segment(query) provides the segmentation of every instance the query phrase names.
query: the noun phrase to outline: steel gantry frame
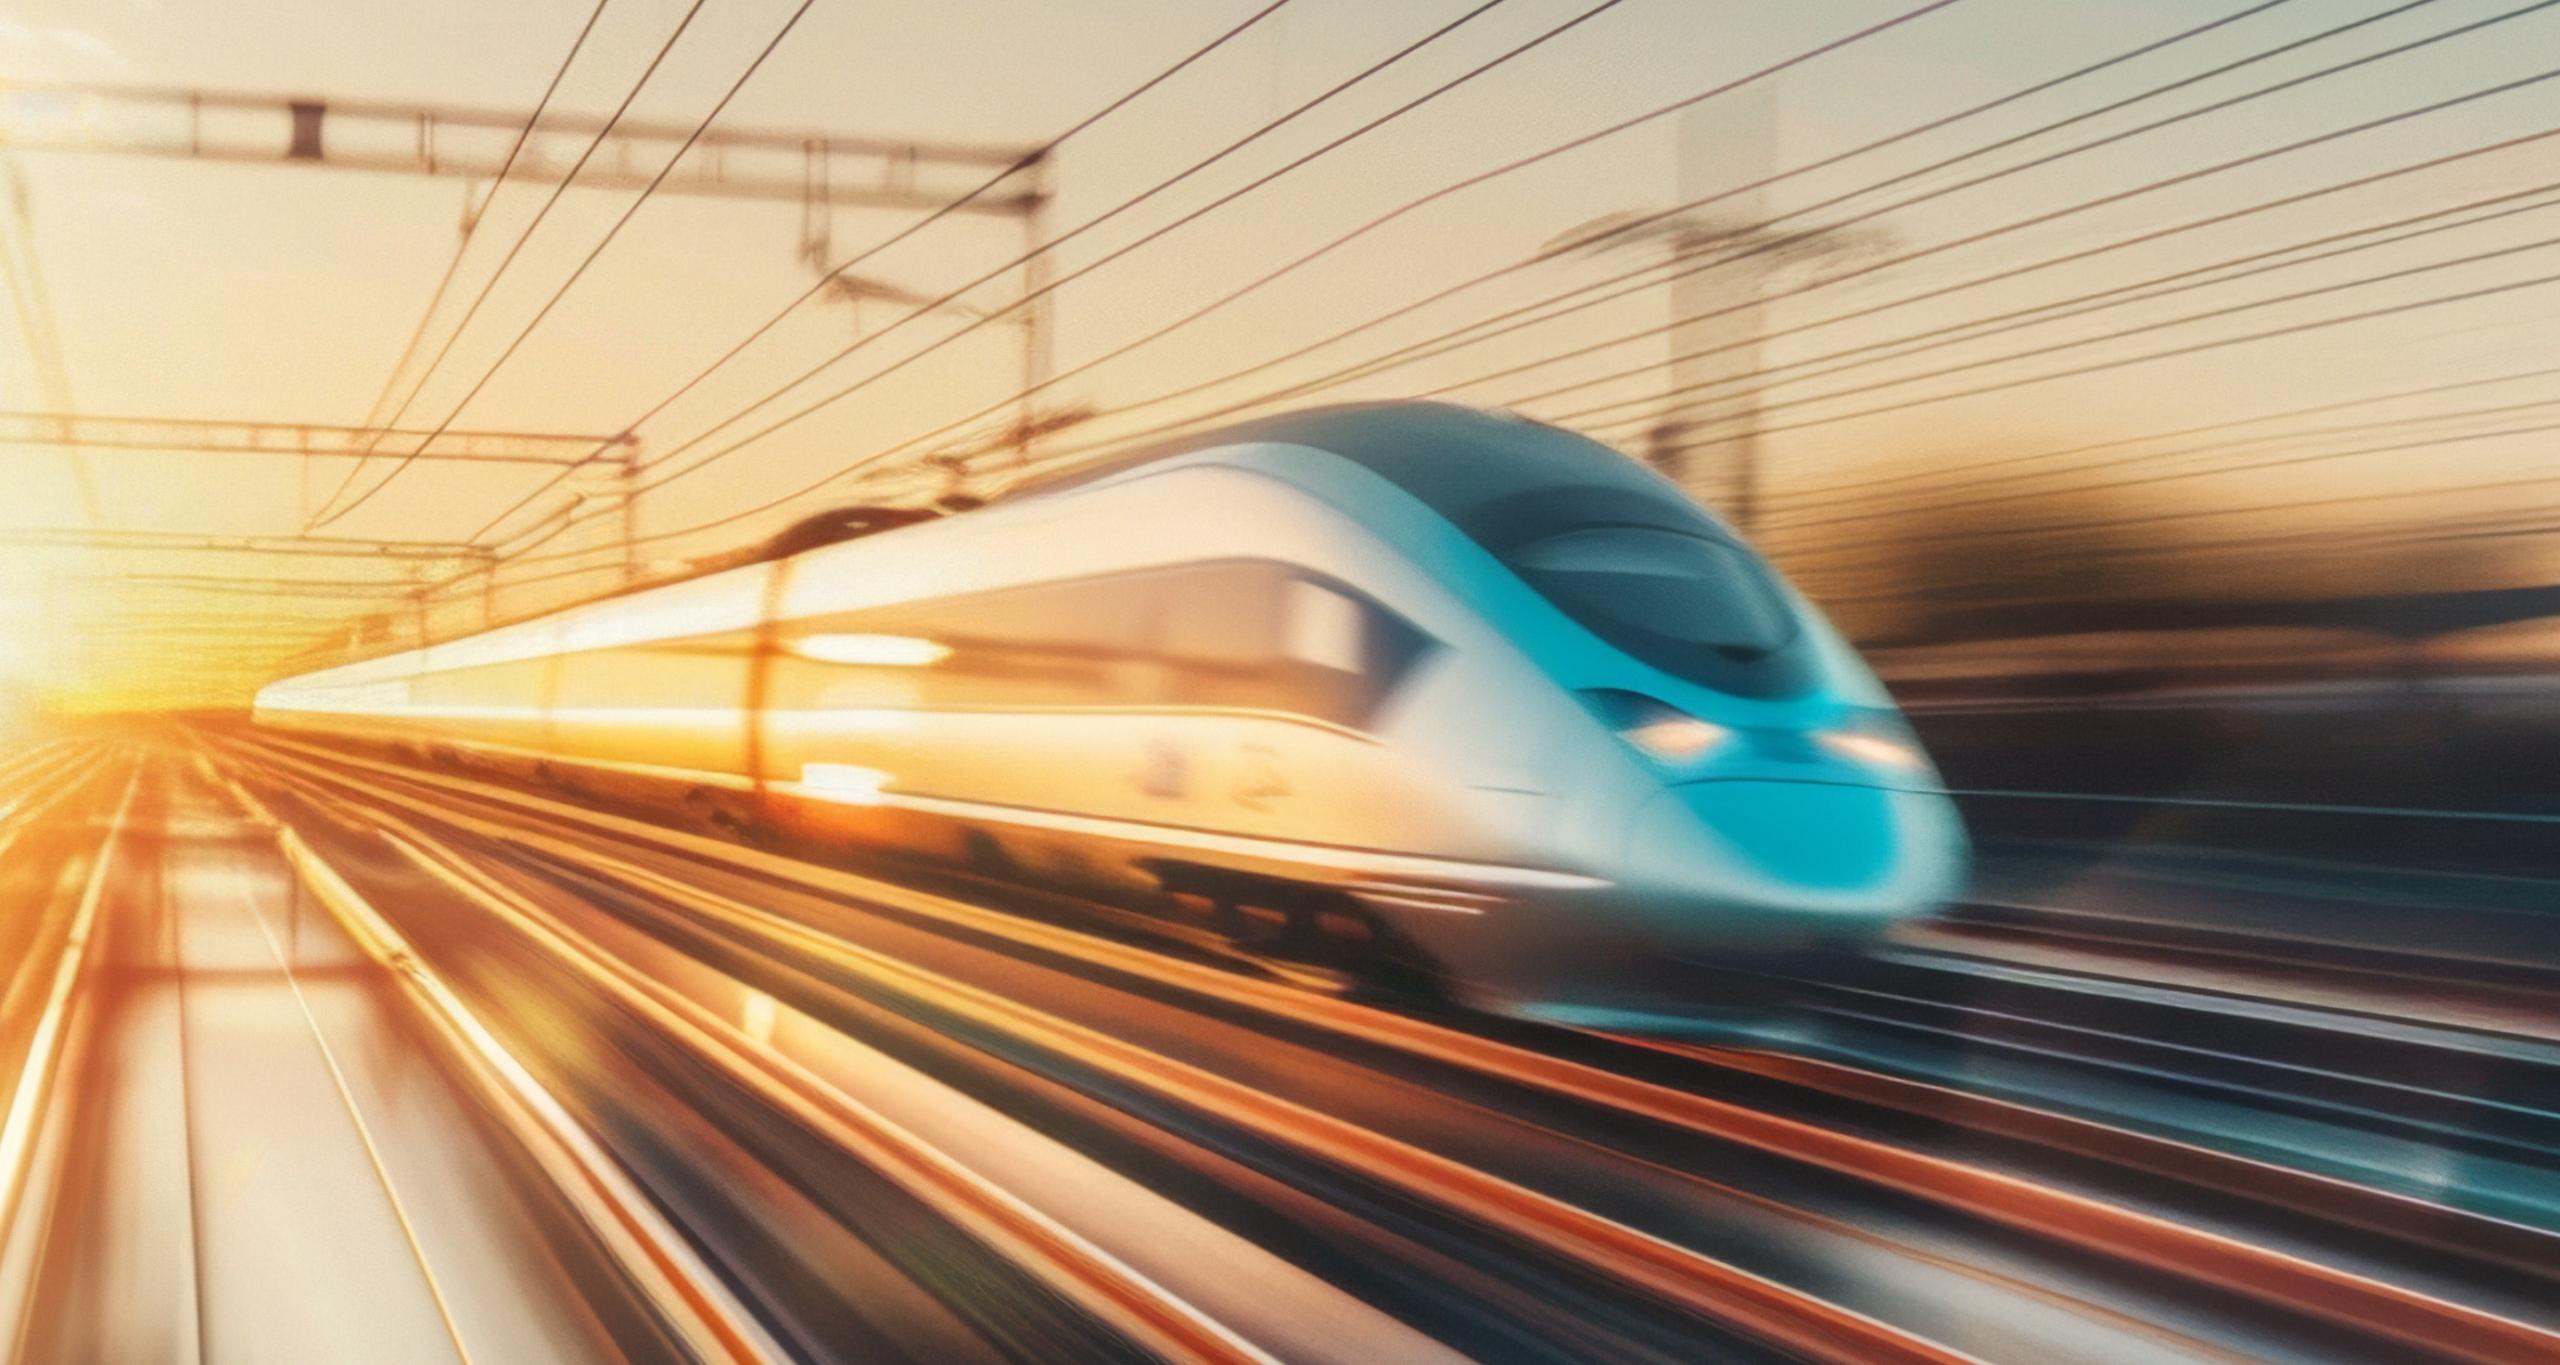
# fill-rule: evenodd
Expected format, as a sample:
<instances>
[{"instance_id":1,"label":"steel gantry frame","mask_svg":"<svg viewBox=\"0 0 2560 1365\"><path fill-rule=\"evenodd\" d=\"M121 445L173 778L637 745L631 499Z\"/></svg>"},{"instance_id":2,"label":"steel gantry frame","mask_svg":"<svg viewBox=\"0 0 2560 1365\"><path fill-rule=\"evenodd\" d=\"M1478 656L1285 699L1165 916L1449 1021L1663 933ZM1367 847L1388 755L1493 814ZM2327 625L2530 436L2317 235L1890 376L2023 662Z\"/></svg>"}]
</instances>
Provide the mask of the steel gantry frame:
<instances>
[{"instance_id":1,"label":"steel gantry frame","mask_svg":"<svg viewBox=\"0 0 2560 1365\"><path fill-rule=\"evenodd\" d=\"M1019 222L1024 240L1023 289L1034 301L1022 310L1018 356L1025 395L1020 418L1004 439L1022 462L1038 429L1031 397L1053 369L1051 309L1045 297L1044 212L1053 195L1049 146L885 137L775 128L698 128L684 124L446 105L191 88L15 82L0 91L0 147L14 153L99 155L495 181L500 174L519 182L800 204L802 256L822 277L842 273L828 264L832 213L840 208L904 210ZM439 590L478 576L482 624L495 621L500 561L490 547L469 543L364 541L314 536L227 536L51 529L0 531L0 547L158 550L461 563L452 577L415 585L384 612L356 614L345 623L355 649L400 617L414 616L417 637L425 638L425 608ZM0 412L0 445L360 458L387 438L427 439L432 433L324 423ZM414 459L605 468L613 474L611 490L587 495L620 500L621 578L636 580L642 462L635 436L443 430ZM831 297L904 299L908 291L868 277L827 278ZM464 232L487 203L484 195L464 205Z\"/></svg>"},{"instance_id":2,"label":"steel gantry frame","mask_svg":"<svg viewBox=\"0 0 2560 1365\"><path fill-rule=\"evenodd\" d=\"M483 548L459 542L383 540L342 537L271 535L220 536L177 531L37 527L0 529L0 548L264 554L356 559L368 558L436 562L461 561L487 555Z\"/></svg>"},{"instance_id":3,"label":"steel gantry frame","mask_svg":"<svg viewBox=\"0 0 2560 1365\"><path fill-rule=\"evenodd\" d=\"M171 87L14 83L0 94L0 138L15 152L123 155L474 179L494 178L528 119L520 110ZM887 209L940 210L968 187L932 184L934 172L948 169L986 171L1028 162L1018 190L979 196L953 211L992 217L1023 217L1036 210L1044 192L1030 172L1040 159L1038 147L764 128L706 130L657 192ZM614 125L576 183L594 189L642 189L693 131L689 125L626 119ZM556 184L577 158L556 144L583 144L607 129L603 118L565 113L545 116L527 137L508 178Z\"/></svg>"},{"instance_id":4,"label":"steel gantry frame","mask_svg":"<svg viewBox=\"0 0 2560 1365\"><path fill-rule=\"evenodd\" d=\"M244 419L86 414L61 412L0 411L0 445L14 445L235 455L265 455L352 459L364 455L367 441L377 436L422 440L432 434L424 430L376 429L338 423ZM629 446L634 439L626 435L448 429L438 434L418 456L420 460L553 466L571 466L600 446Z\"/></svg>"}]
</instances>

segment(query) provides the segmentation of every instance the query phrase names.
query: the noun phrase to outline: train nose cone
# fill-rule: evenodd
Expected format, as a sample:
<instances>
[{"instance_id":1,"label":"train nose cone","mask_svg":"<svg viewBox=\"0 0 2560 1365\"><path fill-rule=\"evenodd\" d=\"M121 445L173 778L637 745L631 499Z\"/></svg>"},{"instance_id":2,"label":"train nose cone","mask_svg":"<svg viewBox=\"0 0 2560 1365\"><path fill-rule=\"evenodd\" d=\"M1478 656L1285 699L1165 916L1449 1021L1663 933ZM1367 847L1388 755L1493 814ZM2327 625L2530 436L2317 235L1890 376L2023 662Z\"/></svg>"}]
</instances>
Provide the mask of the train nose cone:
<instances>
[{"instance_id":1,"label":"train nose cone","mask_svg":"<svg viewBox=\"0 0 2560 1365\"><path fill-rule=\"evenodd\" d=\"M1942 794L1834 781L1727 780L1672 785L1653 797L1637 812L1624 862L1632 888L1670 921L1659 926L1670 937L1708 944L1782 949L1871 937L1896 920L1936 908L1957 893L1965 865L1965 839L1951 802Z\"/></svg>"}]
</instances>

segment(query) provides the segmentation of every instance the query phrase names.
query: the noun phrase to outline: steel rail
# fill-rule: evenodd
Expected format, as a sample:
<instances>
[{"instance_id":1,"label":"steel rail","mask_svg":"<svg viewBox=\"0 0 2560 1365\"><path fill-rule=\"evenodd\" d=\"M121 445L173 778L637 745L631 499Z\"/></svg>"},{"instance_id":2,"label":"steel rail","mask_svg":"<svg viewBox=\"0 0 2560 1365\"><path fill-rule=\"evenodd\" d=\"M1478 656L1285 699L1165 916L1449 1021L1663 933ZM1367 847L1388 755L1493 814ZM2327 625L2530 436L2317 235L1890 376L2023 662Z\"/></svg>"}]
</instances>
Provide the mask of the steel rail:
<instances>
[{"instance_id":1,"label":"steel rail","mask_svg":"<svg viewBox=\"0 0 2560 1365\"><path fill-rule=\"evenodd\" d=\"M2095 1159L2126 1170L2466 1258L2493 1255L2529 1269L2551 1265L2546 1278L2560 1277L2560 1233L2272 1161L1959 1086L1855 1066L1834 1059L1595 1031L1592 1036L1608 1044L1667 1055L1698 1066L1756 1077L1898 1113L1922 1114L1981 1134L2035 1144L2071 1156Z\"/></svg>"},{"instance_id":2,"label":"steel rail","mask_svg":"<svg viewBox=\"0 0 2560 1365\"><path fill-rule=\"evenodd\" d=\"M374 812L389 846L449 889L492 915L734 1084L872 1166L996 1251L1006 1255L1166 1360L1207 1365L1276 1365L1274 1359L1129 1267L948 1157L777 1051L599 949L499 882L486 876L435 836L378 806ZM318 857L295 835L305 857Z\"/></svg>"},{"instance_id":3,"label":"steel rail","mask_svg":"<svg viewBox=\"0 0 2560 1365\"><path fill-rule=\"evenodd\" d=\"M373 810L388 845L451 890L517 929L556 959L746 1090L869 1162L965 1228L1039 1269L1054 1267L1051 1283L1083 1302L1098 1293L1136 1338L1169 1360L1275 1365L1268 1356L1013 1196L976 1176L790 1059L597 949L501 883L487 877L434 836L378 806ZM312 791L326 791L331 783L286 777L270 770L269 776Z\"/></svg>"},{"instance_id":4,"label":"steel rail","mask_svg":"<svg viewBox=\"0 0 2560 1365\"><path fill-rule=\"evenodd\" d=\"M2285 1309L2471 1361L2538 1365L2560 1356L2560 1332L2148 1213L1938 1156L1744 1107L1360 1004L1241 977L941 897L640 821L321 750L326 758L556 816L816 889L1040 946L1190 994L1257 1008L1298 1023L1747 1147L2185 1279L2201 1280ZM785 926L815 942L796 942L793 951L825 952L830 941L798 925ZM578 858L602 860L593 848L568 846ZM511 828L502 837L526 843L537 837ZM393 797L447 819L450 811Z\"/></svg>"},{"instance_id":5,"label":"steel rail","mask_svg":"<svg viewBox=\"0 0 2560 1365\"><path fill-rule=\"evenodd\" d=\"M213 766L214 775L257 824L271 832L291 869L368 958L387 971L452 1057L485 1108L551 1181L579 1218L642 1294L660 1320L698 1361L774 1365L791 1359L644 1192L426 963L392 925L293 829L237 781Z\"/></svg>"},{"instance_id":6,"label":"steel rail","mask_svg":"<svg viewBox=\"0 0 2560 1365\"><path fill-rule=\"evenodd\" d=\"M883 990L921 1000L983 1028L1249 1130L1261 1137L1452 1210L1698 1315L1819 1360L1957 1365L1974 1357L1507 1180L952 979L831 938L763 910L555 840L460 817L494 836L575 856L738 924L792 959L819 962ZM377 803L414 804L371 793L376 819L406 843L413 837L439 844ZM479 879L457 855L412 855L421 865L447 879ZM520 918L530 913L503 891L484 886L486 908ZM451 811L435 811L438 820L457 820Z\"/></svg>"},{"instance_id":7,"label":"steel rail","mask_svg":"<svg viewBox=\"0 0 2560 1365\"><path fill-rule=\"evenodd\" d=\"M1276 1365L1272 1357L1104 1251L960 1164L799 1064L570 931L512 889L481 872L449 844L400 819L380 813L390 845L444 884L523 933L642 1018L761 1097L925 1200L974 1236L1034 1271L1167 1360Z\"/></svg>"},{"instance_id":8,"label":"steel rail","mask_svg":"<svg viewBox=\"0 0 2560 1365\"><path fill-rule=\"evenodd\" d=\"M102 906L141 777L139 763L128 776L122 796L96 854L49 982L43 1007L0 1122L0 1253L8 1250L32 1182L43 1130L66 1057L77 1043L71 1024L90 965L89 948L96 938ZM20 1358L26 1303L0 1305L10 1361ZM42 1266L30 1261L26 1268L30 1292Z\"/></svg>"}]
</instances>

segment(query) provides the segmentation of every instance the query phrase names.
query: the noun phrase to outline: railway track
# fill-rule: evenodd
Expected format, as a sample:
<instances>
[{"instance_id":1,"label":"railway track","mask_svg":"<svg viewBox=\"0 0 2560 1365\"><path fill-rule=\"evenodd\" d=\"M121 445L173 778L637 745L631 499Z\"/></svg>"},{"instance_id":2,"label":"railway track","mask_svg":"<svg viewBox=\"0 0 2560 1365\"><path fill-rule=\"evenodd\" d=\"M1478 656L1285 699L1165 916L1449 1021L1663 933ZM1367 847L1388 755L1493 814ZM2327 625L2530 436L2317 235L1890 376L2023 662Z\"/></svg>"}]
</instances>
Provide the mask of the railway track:
<instances>
[{"instance_id":1,"label":"railway track","mask_svg":"<svg viewBox=\"0 0 2560 1365\"><path fill-rule=\"evenodd\" d=\"M2074 961L2070 968L1944 951L1901 950L1787 981L1797 1001L1822 1022L1810 1050L1843 1062L2010 1096L2037 1093L2058 1076L2082 1076L2087 1112L2114 1114L2140 1126L2303 1166L2425 1200L2466 1206L2495 1220L2560 1231L2560 1042L2516 1033L2411 1022L2376 1002L2361 1009L2271 1001L2221 989L2162 986L2138 979L2138 963Z\"/></svg>"},{"instance_id":2,"label":"railway track","mask_svg":"<svg viewBox=\"0 0 2560 1365\"><path fill-rule=\"evenodd\" d=\"M2551 1244L2538 1231L2464 1210L2079 1117L1801 1057L1560 1038L1386 1011L1161 951L488 785L270 740L224 740L223 753L245 771L396 827L409 862L533 924L545 916L679 972L728 977L1149 1175L1240 1226L1289 1218L1299 1264L1421 1326L1456 1330L1408 1268L1433 1263L1487 1306L1527 1290L1582 1309L1588 1324L1561 1332L1551 1312L1501 1320L1461 1344L1569 1358L1664 1356L1706 1330L1766 1349L1874 1360L1889 1349L2016 1355L2091 1331L2122 1333L2151 1353L2541 1359L2556 1341L2537 1316ZM1817 1255L1771 1253L1785 1238L1824 1239L1837 1263L1905 1256L1893 1274L1823 1297L1800 1288ZM1946 1331L1948 1303L1978 1307L2007 1295L2019 1307L1994 1330ZM2166 1308L2210 1304L2218 1329L2166 1334L2135 1325ZM2142 1181L2179 1191L2171 1200L2124 1198ZM1003 961L1004 995L971 985Z\"/></svg>"},{"instance_id":3,"label":"railway track","mask_svg":"<svg viewBox=\"0 0 2560 1365\"><path fill-rule=\"evenodd\" d=\"M2224 976L2260 984L2259 995L2292 983L2329 999L2361 998L2367 1011L2401 1019L2443 1016L2451 1003L2466 1006L2460 1022L2478 1030L2546 1040L2560 1038L2560 964L2513 957L2434 952L2425 947L2387 948L2258 930L2171 922L2135 915L2011 901L1976 901L1957 906L1929 926L1928 941L1949 951L1995 958L2022 949L2106 967L2131 980L2172 968L2191 978Z\"/></svg>"},{"instance_id":4,"label":"railway track","mask_svg":"<svg viewBox=\"0 0 2560 1365\"><path fill-rule=\"evenodd\" d=\"M222 807L220 793L190 781L181 752L85 744L48 791L27 790L28 838L0 857L0 878L28 866L41 839L69 845L43 872L59 893L50 903L16 899L0 925L35 924L34 951L17 960L50 983L14 1069L0 1069L8 1116L0 1142L0 1360L348 1359L467 1362L476 1359L763 1361L789 1358L774 1350L712 1350L666 1229L580 1167L543 1102L463 1018L389 1018L373 1012L396 972L368 975L358 947L285 888L274 832ZM442 1039L405 1032L408 1022L443 1031Z\"/></svg>"}]
</instances>

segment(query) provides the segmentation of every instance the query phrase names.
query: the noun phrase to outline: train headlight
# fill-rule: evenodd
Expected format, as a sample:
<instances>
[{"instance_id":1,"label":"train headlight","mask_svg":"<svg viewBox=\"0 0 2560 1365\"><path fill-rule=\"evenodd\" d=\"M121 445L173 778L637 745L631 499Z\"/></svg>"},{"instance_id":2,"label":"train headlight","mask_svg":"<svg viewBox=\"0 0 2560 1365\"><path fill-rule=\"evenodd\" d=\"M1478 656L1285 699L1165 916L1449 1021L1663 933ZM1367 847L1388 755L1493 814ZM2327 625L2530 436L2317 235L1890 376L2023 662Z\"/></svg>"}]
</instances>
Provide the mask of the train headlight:
<instances>
[{"instance_id":1,"label":"train headlight","mask_svg":"<svg viewBox=\"0 0 2560 1365\"><path fill-rule=\"evenodd\" d=\"M1857 712L1842 725L1815 733L1815 741L1834 755L1865 766L1921 772L1930 770L1931 763L1906 724L1891 711Z\"/></svg>"},{"instance_id":2,"label":"train headlight","mask_svg":"<svg viewBox=\"0 0 2560 1365\"><path fill-rule=\"evenodd\" d=\"M1658 761L1669 764L1684 764L1697 760L1726 742L1734 733L1728 728L1693 716L1641 694L1615 690L1591 690L1581 694L1620 739Z\"/></svg>"}]
</instances>

